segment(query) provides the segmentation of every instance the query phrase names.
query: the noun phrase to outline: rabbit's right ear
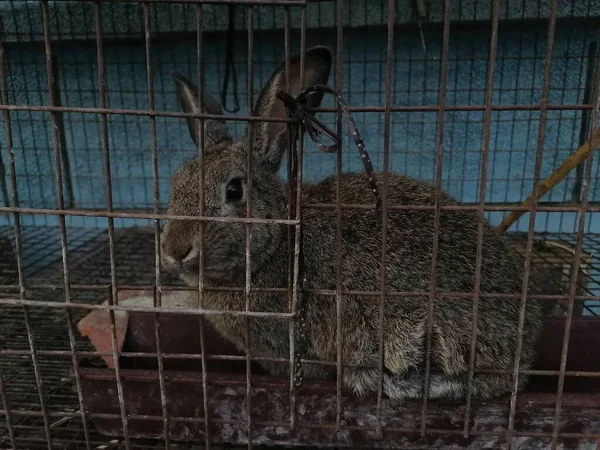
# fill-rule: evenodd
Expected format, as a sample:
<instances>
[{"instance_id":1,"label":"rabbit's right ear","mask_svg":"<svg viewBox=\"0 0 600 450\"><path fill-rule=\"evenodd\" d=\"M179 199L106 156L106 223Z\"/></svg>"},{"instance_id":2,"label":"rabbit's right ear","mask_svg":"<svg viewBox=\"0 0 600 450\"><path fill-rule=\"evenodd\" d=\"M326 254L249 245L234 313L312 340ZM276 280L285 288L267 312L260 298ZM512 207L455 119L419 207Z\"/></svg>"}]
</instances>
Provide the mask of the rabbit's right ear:
<instances>
[{"instance_id":1,"label":"rabbit's right ear","mask_svg":"<svg viewBox=\"0 0 600 450\"><path fill-rule=\"evenodd\" d=\"M289 74L287 74L287 80L289 84L289 94L295 97L306 87L317 84L326 84L328 80L332 63L332 54L326 47L318 46L307 50L305 58L305 70L304 87L300 82L301 78L300 55L293 57L289 62ZM258 156L262 163L267 165L275 173L279 168L283 152L286 147L287 139L286 124L282 122L257 122L254 128L254 153ZM286 65L284 62L273 74L260 94L253 115L274 118L286 118L285 104L276 97L278 90L286 88ZM307 98L307 105L314 108L319 106L323 97L323 92L317 92Z\"/></svg>"},{"instance_id":2,"label":"rabbit's right ear","mask_svg":"<svg viewBox=\"0 0 600 450\"><path fill-rule=\"evenodd\" d=\"M197 87L183 76L177 73L171 74L176 84L178 96L183 112L190 113L200 114L201 110L198 100L198 92ZM206 119L202 122L204 122L205 137L210 143L215 144L232 141L224 120ZM203 92L203 113L215 115L223 115L222 109L218 102L205 92ZM198 146L199 138L200 119L191 118L186 118L190 134L196 146Z\"/></svg>"}]
</instances>

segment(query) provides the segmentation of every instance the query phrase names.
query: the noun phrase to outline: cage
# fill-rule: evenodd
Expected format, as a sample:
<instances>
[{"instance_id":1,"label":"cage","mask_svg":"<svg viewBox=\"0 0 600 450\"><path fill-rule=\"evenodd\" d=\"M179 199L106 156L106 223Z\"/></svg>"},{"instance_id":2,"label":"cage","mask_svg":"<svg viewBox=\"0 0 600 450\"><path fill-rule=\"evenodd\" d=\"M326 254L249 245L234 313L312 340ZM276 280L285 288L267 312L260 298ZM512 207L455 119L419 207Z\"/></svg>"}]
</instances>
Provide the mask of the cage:
<instances>
[{"instance_id":1,"label":"cage","mask_svg":"<svg viewBox=\"0 0 600 450\"><path fill-rule=\"evenodd\" d=\"M600 365L595 348L600 339L598 165L593 155L599 105L598 51L600 4L591 0L553 1L301 0L7 0L0 3L0 79L2 122L0 137L0 448L230 448L239 447L432 448L597 448L600 438ZM522 299L538 297L548 308L533 370L510 369L515 377L528 373L531 381L523 393L516 388L500 399L447 404L426 399L398 404L386 399L381 389L366 399L357 399L343 388L341 355L334 363L335 380L305 380L299 390L294 388L296 353L277 362L290 366L289 377L272 377L261 368L261 358L232 346L211 325L211 317L221 314L186 302L203 295L160 267L161 237L174 172L200 150L189 137L186 119L211 120L207 111L184 114L171 73L180 72L222 103L232 136L242 139L246 123L258 123L251 110L262 88L279 64L315 45L326 45L335 55L328 83L345 99L376 171L393 171L431 184L462 202L457 208L478 212L496 227L512 213L523 213L503 234L518 256L526 283ZM292 189L300 171L305 184L364 169L351 133L347 132L334 97L324 99L317 117L340 137L336 154L324 153L308 135L288 147L279 175ZM336 211L330 227L337 236L342 209L341 200L328 205L296 204L290 188L289 215L282 223L294 234L303 227L300 212L321 208ZM523 207L524 200L587 142L589 153L546 193ZM290 344L295 338L296 301L303 288L297 279L285 286L268 286L290 297L290 309L278 316L290 322ZM296 238L287 249L290 272L298 276L300 245ZM247 309L237 316L258 320L271 314ZM346 296L339 280L331 294L339 306ZM254 292L250 282L241 289L248 297ZM385 296L377 290L371 293L376 303Z\"/></svg>"}]
</instances>

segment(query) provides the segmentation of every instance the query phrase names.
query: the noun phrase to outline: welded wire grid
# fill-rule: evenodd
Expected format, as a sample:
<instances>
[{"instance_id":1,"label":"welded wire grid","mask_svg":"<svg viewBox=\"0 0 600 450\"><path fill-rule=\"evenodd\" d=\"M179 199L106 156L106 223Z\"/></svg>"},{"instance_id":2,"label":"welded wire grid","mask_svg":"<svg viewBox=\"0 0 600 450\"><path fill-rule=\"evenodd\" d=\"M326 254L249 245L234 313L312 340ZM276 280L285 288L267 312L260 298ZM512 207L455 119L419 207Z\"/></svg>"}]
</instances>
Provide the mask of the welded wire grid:
<instances>
[{"instance_id":1,"label":"welded wire grid","mask_svg":"<svg viewBox=\"0 0 600 450\"><path fill-rule=\"evenodd\" d=\"M540 101L546 42L545 21L528 21L549 16L547 2L506 2L501 5L499 17L521 20L501 27L497 45L489 145L489 171L485 188L487 203L513 203L521 201L531 190L539 114L532 106ZM444 132L442 187L464 202L478 203L490 29L489 25L461 26L460 21L491 17L489 6L454 1L450 17L458 22L448 46L445 123ZM390 155L389 169L433 182L435 178L436 135L442 32L438 22L425 30L426 53L416 29L404 26L394 30L390 137L393 150ZM542 179L579 146L591 45L598 40L593 22L598 7L590 0L560 6L552 62ZM195 151L183 120L159 115L161 111L179 112L170 72L176 70L195 80L197 74L194 5L154 5L150 9L153 18L152 67L156 116L159 204L166 207L171 174ZM358 108L373 107L374 112L354 113L376 168L383 169L385 123L386 31L382 28L364 30L364 25L387 24L386 1L366 6L359 8L353 3L343 10L340 19L345 25L339 61L343 66L344 93L349 104ZM94 9L88 2L56 2L49 12L50 30L55 46L56 83L60 104L66 108L99 108L97 55L95 46ZM109 108L140 111L149 109L142 9L137 3L102 4L106 97ZM40 11L37 2L3 2L9 104L22 105L49 105ZM153 165L149 155L152 143L149 119L134 114L108 115L114 209L153 209ZM63 158L66 200L80 208L105 209L105 196L102 147L97 137L102 128L100 115L68 110L58 120ZM44 208L56 206L51 128L46 115L29 109L11 113L21 206ZM227 6L208 5L203 9L205 81L208 92L231 107L237 97L241 114L247 113L247 8L236 7L233 58L238 84L237 92L231 82L223 89L227 69ZM254 96L284 56L282 7L256 8L254 59ZM311 28L308 45L323 44L336 48L336 33L325 27L334 25L334 2L315 2L307 5L307 27ZM308 146L304 156L306 181L316 181L335 172L335 159ZM576 214L539 214L536 231L575 231ZM572 200L578 177L575 171L545 197L544 201L560 202ZM298 48L300 12L291 8L292 46ZM360 170L360 161L348 150L342 157L343 171ZM410 8L402 3L396 10L395 24L409 24ZM431 4L431 20L442 20L442 4ZM246 123L230 122L233 134L240 137ZM42 225L55 223L45 215L26 219ZM595 164L590 198L594 202L598 191ZM73 218L69 221L101 226L97 220ZM334 126L335 116L323 113L323 120ZM526 219L515 224L515 229L527 231ZM523 110L510 110L511 105L522 105ZM502 214L491 214L493 221L499 221ZM497 110L497 104L510 107Z\"/></svg>"},{"instance_id":2,"label":"welded wire grid","mask_svg":"<svg viewBox=\"0 0 600 450\"><path fill-rule=\"evenodd\" d=\"M31 309L30 320L44 388L45 405L48 409L54 448L69 449L87 448L81 418L77 415L79 405L71 374L70 348L64 312L60 309L38 307ZM0 320L0 366L3 384L18 448L36 449L47 448L34 371L28 352L29 344L22 308L3 305ZM98 303L106 299L110 290L110 255L107 232L87 229L74 229L68 231L70 271L73 284L72 298L75 303ZM62 301L62 264L56 247L41 261L36 255L36 249L47 246L53 249L52 242L59 240L55 229L23 228L24 270L33 289L31 298L57 302ZM128 229L115 233L115 257L120 286L151 287L154 282L154 234L152 229ZM14 239L14 228L2 227L0 231L0 241L3 251L0 257L4 285L17 284L16 261L11 243ZM92 430L89 439L94 448L124 448L123 439L115 439L98 434ZM10 448L11 444L5 417L3 413L0 419L0 448ZM130 448L164 448L164 441L132 439ZM94 350L87 339L77 338L77 354L84 355ZM80 320L89 310L73 308L73 322ZM171 285L177 282L164 276L161 284ZM196 448L182 444L171 444L171 448ZM88 284L103 285L104 289L89 289ZM0 296L15 297L4 290ZM91 364L98 364L96 358Z\"/></svg>"},{"instance_id":3,"label":"welded wire grid","mask_svg":"<svg viewBox=\"0 0 600 450\"><path fill-rule=\"evenodd\" d=\"M3 162L6 166L8 182L5 190L10 196L10 206L2 206L2 212L12 213L10 225L0 229L2 297L19 300L3 302L1 319L2 355L0 361L2 370L0 391L4 405L2 445L21 443L27 448L47 448L49 440L58 448L89 448L94 444L144 448L169 446L168 433L162 442L138 442L128 437L127 429L128 419L123 401L118 362L116 369L124 437L124 441L115 442L95 433L81 407L79 380L73 381L69 374L72 367L76 370L82 359L72 357L73 350L83 356L90 348L89 343L73 334L72 326L86 310L67 307L50 307L50 302L97 303L107 298L116 299L118 287L131 286L159 288L164 284L171 284L173 280L161 279L157 261L160 249L157 242L159 213L166 196L161 190L168 183L159 183L180 161L168 158L165 176L159 169L161 159L159 138L170 135L159 131L177 123L177 133L183 134L182 114L162 111L171 109L165 103L157 104L156 92L165 93L169 92L158 79L165 71L167 64L155 63L160 46L171 47L174 41L161 41L158 26L152 15L154 4L140 2L142 15L126 16L125 23L138 25L128 30L112 26L112 35L104 29L107 23L123 25L123 21L111 21L110 16L98 2L92 10L82 9L85 20L79 22L84 29L78 31L90 41L86 54L85 46L78 54L83 55L83 60L74 78L88 87L62 82L64 90L60 90L61 78L56 71L57 61L61 59L64 47L55 22L60 15L53 16L49 3L43 1L38 4L30 3L25 8L15 12L14 3L8 3L10 9L3 9L3 27L7 28L6 11L12 11L12 19L39 7L39 22L30 22L30 30L20 31L14 26L6 36L13 36L2 44L0 76L2 95L4 127ZM492 134L492 123L499 127L504 115L514 127L510 140L523 131L516 125L518 116L537 143L534 158L525 158L525 168L521 177L521 192L513 200L521 200L527 188L542 178L546 142L554 135L548 132L553 119L560 127L570 120L575 125L581 121L585 111L598 111L595 98L588 104L580 104L585 91L584 61L588 56L586 43L593 37L585 26L579 30L583 35L578 49L566 55L565 74L558 86L552 85L557 37L562 32L571 38L574 31L557 25L557 15L565 14L564 9L558 10L556 1L552 2L549 10L540 3L538 15L545 18L546 27L541 27L535 37L544 43L539 53L536 44L534 54L528 57L521 54L521 46L529 36L524 33L518 38L519 50L518 56L503 55L502 65L515 61L518 74L524 61L530 61L537 76L531 78L532 85L525 90L524 97L519 95L520 85L514 86L515 98L502 102L502 72L497 76L492 68L498 65L498 24L500 19L510 15L508 7L504 13L498 1L493 3L492 32L482 32L487 38L489 56L479 68L487 67L482 73L479 88L470 85L466 92L467 97L462 96L460 86L451 87L453 65L463 64L464 58L460 52L452 60L450 20L453 16L452 1L446 0L442 8L443 26L442 32L432 32L435 57L418 59L411 49L407 61L396 57L399 46L394 26L401 15L397 15L395 3L381 9L380 25L387 25L385 44L385 58L379 56L376 61L386 89L374 92L377 97L368 97L369 91L365 86L363 99L367 107L353 103L354 110L364 115L361 125L368 126L367 113L382 115L376 135L381 137L381 156L383 170L395 169L391 155L393 144L391 134L395 125L406 128L408 137L416 123L423 138L430 129L435 129L429 144L434 151L428 155L421 150L418 154L419 158L431 157L431 170L425 174L419 165L417 176L434 182L439 191L447 182L449 187L455 184L452 178L444 178L446 140L460 122L459 116L466 114L466 124L483 120L484 128L474 136L482 156L459 166L463 190L467 180L476 186L460 198L471 197L479 203L471 207L483 215L484 210L510 211L510 206L483 207L490 198L486 182L505 182L505 186L497 189L507 193L511 179L496 178L488 172L491 138L501 139L500 127ZM541 282L545 287L548 279L554 282L558 294L564 295L568 325L574 309L573 296L592 298L585 306L587 314L595 314L600 295L598 288L600 265L596 256L600 238L589 230L595 228L591 218L598 209L593 203L596 174L594 166L587 164L583 176L581 199L583 206L577 204L554 206L545 205L539 209L547 212L544 230L556 228L563 232L563 213L571 213L569 229L578 233L536 234L535 209L526 217L529 222L526 235L514 235L513 244L524 249L525 265L523 300L530 284L547 275ZM351 102L356 73L351 56L353 52L352 26L360 26L347 17L349 4L339 0L333 6L335 32L329 34L337 49L335 71L332 84L345 92L348 85ZM255 71L262 75L270 73L273 65L255 67L253 55L265 51L279 55L272 46L262 47L254 30L262 28L254 14L261 9L245 9L243 15L247 39L238 48L248 55L241 65L246 67L245 77L248 93L256 87L253 81ZM204 70L209 62L193 62L204 53L199 47L200 39L206 47L206 39L199 30L203 27L205 15L201 8L193 9L197 34L191 52L184 50L189 65L204 64ZM542 238L549 241L560 241L574 247L575 257L566 258L565 253L537 250L536 243ZM119 132L124 133L126 145L121 148L129 165L127 172L113 174L114 168L121 165L112 163L118 153L119 141L114 138ZM33 61L27 61L17 45L20 41L37 40L43 44L43 50L35 54ZM589 255L583 275L577 270L567 271L567 284L562 278L548 275L551 267L564 273L564 267L578 266L578 256ZM338 333L338 358L336 362L338 375L336 425L341 427L341 340ZM580 131L573 125L570 137L554 149L554 166L559 159L562 151L569 153L578 145L573 130ZM108 56L111 37L123 39L135 34L143 41L141 54L139 44L133 44L124 50L122 42L113 45L114 56ZM560 399L564 376L569 329L567 324L559 381L559 395L556 408L556 419L560 418ZM416 80L428 78L427 71L432 71L437 83L424 85L422 98L410 98ZM37 90L19 89L19 80L24 81L27 64L31 64L32 71L38 79ZM401 78L398 62L408 62L409 72L406 89L393 90L392 86ZM115 61L114 66L118 79L129 84L129 89L120 83L116 89L107 82L108 59ZM569 94L567 71L571 58L579 68L579 74ZM71 145L77 141L74 133L80 133L86 143L96 141L97 156L91 158L90 147L84 145L79 149ZM350 152L338 152L333 171L339 175L349 166L344 160ZM300 42L303 49L306 45L306 9L300 7ZM339 329L341 304L343 300L340 275L341 265L338 264L338 277L337 290L331 294L336 295ZM149 221L155 225L153 229L115 228L115 219L123 219L123 224L139 223L147 227ZM508 437L514 432L516 385L511 400ZM246 402L250 411L252 373L248 363L246 378ZM137 149L140 160L151 152L150 165L141 165L130 157L132 148ZM425 370L429 378L429 357L431 338L431 320L429 320ZM138 127L139 139L133 144L127 143L131 123ZM78 228L76 217L92 218L94 227ZM23 124L46 135L39 146L37 132L25 137ZM167 430L169 419L166 415L164 387L161 383L163 414L163 428ZM27 148L22 144L33 137L29 150L35 154L28 160L20 159ZM337 240L341 244L340 225L342 207L339 203L330 207L336 208L338 217ZM437 239L435 234L432 264L432 281L435 277ZM252 445L252 412L248 416L248 447ZM570 190L564 188L553 201L570 199ZM561 218L558 226L549 226L550 214L559 214ZM79 154L80 158L68 163L65 148L71 146L71 155ZM559 436L558 419L554 426L552 446L556 445ZM435 296L435 287L433 281L430 285L430 312ZM177 52L171 52L172 66L179 65L180 58ZM303 2L287 2L273 0L269 3L303 6ZM246 114L252 106L253 95L246 95ZM533 178L526 177L527 164L533 162ZM422 404L422 416L426 417L428 405L425 398ZM88 35L86 28L89 23L94 24L94 35ZM284 42L289 43L290 28L286 25ZM384 215L390 206L384 194L383 203ZM119 212L119 208L137 209L137 213ZM438 221L441 209L437 203L433 208ZM250 294L249 274L247 270L246 297ZM365 85L365 79L374 75L369 71L358 83ZM593 16L592 3L588 2L587 16ZM520 18L524 19L531 11L524 7ZM384 295L380 295L381 312L385 308ZM76 100L69 99L68 90L73 89ZM21 97L35 93L37 101ZM338 115L337 128L341 135L343 128ZM477 174L471 181L465 177L468 172ZM30 224L57 225L52 227L35 227ZM381 385L378 394L378 411L382 396ZM94 124L88 136L85 131L88 124ZM129 66L129 77L120 72ZM411 115L423 118L414 124ZM152 208L152 213L145 214L139 210ZM382 267L381 280L385 282L385 267ZM252 117L237 116L230 119L244 118L252 122ZM132 177L134 166L142 171ZM280 221L294 227L294 220ZM395 123L394 116L408 118ZM428 432L423 419L421 433ZM250 259L250 248L247 244L246 259ZM472 75L469 83L474 83L478 76ZM74 203L77 210L65 210ZM502 153L495 152L493 158L500 158ZM143 76L135 78L141 67ZM473 31L458 31L468 36ZM65 134L67 129L71 133L70 141ZM511 201L506 193L503 203ZM478 169L474 171L466 165L474 165ZM59 1L50 5L54 6L66 3ZM407 155L405 168L411 164ZM85 189L89 190L87 196L80 193ZM55 207L62 211L60 215L56 215ZM252 356L248 350L246 357L249 361ZM252 220L246 220L248 231ZM63 116L78 117L74 121ZM427 119L434 128L427 128ZM505 150L511 158L515 153ZM587 209L588 213L573 214ZM136 188L136 178L142 181ZM590 122L596 123L593 113ZM160 300L157 295L155 301L158 306ZM378 422L378 433L383 425ZM184 28L190 19L184 19ZM282 60L278 55L272 61ZM92 176L92 167L98 172ZM514 370L518 374L518 361ZM488 8L486 19L491 15ZM572 176L571 183L578 181ZM509 40L505 48L511 47ZM545 269L536 271L541 265ZM291 16L284 21L292 21ZM471 37L471 42L479 41ZM112 108L121 109L117 113ZM45 153L43 141L47 145ZM160 367L160 349L158 359Z\"/></svg>"},{"instance_id":4,"label":"welded wire grid","mask_svg":"<svg viewBox=\"0 0 600 450\"><path fill-rule=\"evenodd\" d=\"M55 448L86 448L81 419L75 413L79 410L77 395L70 373L71 368L69 339L67 335L64 311L55 308L37 307L31 310L30 318L44 386L44 394L50 418L52 437ZM0 318L1 369L6 393L19 448L46 448L43 423L31 359L28 355L29 344L22 308L14 306L3 306ZM97 303L107 298L110 284L110 258L107 232L87 229L73 229L68 231L69 259L71 263L72 301L80 303ZM23 227L24 270L31 285L38 287L32 290L32 299L62 302L61 283L62 271L59 252L55 249L41 264L34 250L57 240L57 230ZM154 234L152 229L122 229L115 237L115 256L120 285L142 288L152 287L154 280ZM580 284L586 295L600 298L600 260L596 255L590 263L586 277ZM124 448L122 439L110 446L113 439L96 433L91 426L91 440L94 445L107 445L111 448ZM591 254L600 255L600 236L586 234L582 247ZM14 253L3 251L0 260L3 274L16 273ZM77 338L77 348L79 354L96 364L98 359L90 359L93 348L87 339ZM14 241L14 229L4 226L0 231L0 242L12 249L10 242ZM0 415L0 445L11 447L4 415ZM132 440L132 448L164 448L164 442ZM542 237L567 244L575 243L575 234L556 234ZM531 257L533 268L548 261L549 255L544 252L536 253L536 246ZM521 247L526 236L518 235L512 238L513 245ZM89 311L74 309L73 321L80 319ZM14 285L17 280L16 274L2 280L4 284ZM162 279L162 285L176 284L174 279ZM92 283L98 286L105 286L103 290L85 287ZM554 279L540 281L544 286L548 282L558 282ZM556 253L557 257L564 257L564 253ZM561 261L570 264L570 260Z\"/></svg>"}]
</instances>

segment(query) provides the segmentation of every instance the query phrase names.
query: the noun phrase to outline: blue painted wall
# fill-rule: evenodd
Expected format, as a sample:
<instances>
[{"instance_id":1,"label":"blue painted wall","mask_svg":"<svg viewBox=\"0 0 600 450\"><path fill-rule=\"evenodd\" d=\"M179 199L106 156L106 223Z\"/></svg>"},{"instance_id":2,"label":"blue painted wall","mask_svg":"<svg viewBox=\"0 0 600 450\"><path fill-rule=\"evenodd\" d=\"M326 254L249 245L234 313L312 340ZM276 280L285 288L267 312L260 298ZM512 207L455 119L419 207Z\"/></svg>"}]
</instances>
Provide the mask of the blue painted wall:
<instances>
[{"instance_id":1,"label":"blue painted wall","mask_svg":"<svg viewBox=\"0 0 600 450\"><path fill-rule=\"evenodd\" d=\"M493 202L514 202L523 200L531 191L540 112L493 112L486 200ZM152 179L150 119L136 116L108 116L114 208L148 208L152 206ZM494 82L494 104L530 104L540 102L546 47L546 29L501 25ZM21 207L56 208L50 114L13 111L11 115ZM423 52L418 32L397 32L394 57L393 105L436 105L438 101L441 33L426 32L427 54ZM465 202L477 201L483 126L483 112L447 112L445 117L443 187ZM352 106L380 106L384 104L386 39L384 30L351 29L344 40L344 96ZM91 114L69 113L64 115L68 153L71 161L76 207L101 209L106 205L99 117ZM447 104L481 105L484 101L490 35L485 31L455 31L451 36L448 71ZM392 113L392 170L429 181L434 179L435 145L437 117L435 112ZM111 108L146 109L148 105L144 42L105 44L108 102ZM596 36L584 28L558 27L554 49L549 102L553 104L575 104L583 102L587 45ZM59 62L62 105L77 107L99 107L96 49L93 43L56 43L54 49ZM33 44L11 44L6 47L10 104L48 104L44 48ZM154 41L151 55L157 110L179 111L170 74L175 69L195 79L195 37L165 40L159 35ZM179 165L195 153L184 120L160 117L156 121L156 135L159 152L159 188L161 205L167 205L170 178ZM578 146L581 113L576 111L548 111L541 176L546 176ZM255 98L266 79L283 58L282 33L257 33L255 41ZM223 35L205 36L207 89L218 99L224 71L225 43ZM355 117L376 167L381 168L383 139L383 113L356 113ZM334 172L334 155L321 154L308 142L304 171L307 181L317 181ZM537 231L574 231L575 214L538 214ZM242 34L235 43L235 61L240 83L240 113L245 113L246 40ZM572 175L545 198L552 201L569 200L573 181ZM346 139L343 170L361 170L360 160ZM309 33L309 44L326 44L334 48L334 34L320 32L319 36ZM105 219L68 218L71 226L106 226ZM48 225L56 223L53 217L25 216L25 224ZM597 178L598 164L594 161L591 199L598 200ZM589 231L598 231L600 225L595 216L589 218ZM233 133L240 136L244 124L230 123ZM6 138L3 125L0 134L5 163ZM514 229L526 229L528 217L524 217ZM141 225L141 221L117 221L119 225ZM493 213L490 220L497 223L502 216ZM332 125L333 114L322 117ZM0 216L0 225L9 218Z\"/></svg>"}]
</instances>

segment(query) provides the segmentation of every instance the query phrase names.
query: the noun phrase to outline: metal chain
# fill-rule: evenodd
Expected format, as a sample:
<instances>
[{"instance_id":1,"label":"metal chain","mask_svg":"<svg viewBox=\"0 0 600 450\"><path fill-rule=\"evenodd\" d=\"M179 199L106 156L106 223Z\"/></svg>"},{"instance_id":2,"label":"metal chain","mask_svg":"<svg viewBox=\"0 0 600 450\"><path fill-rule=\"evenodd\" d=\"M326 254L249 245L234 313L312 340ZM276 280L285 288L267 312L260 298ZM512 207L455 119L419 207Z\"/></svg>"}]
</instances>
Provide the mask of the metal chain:
<instances>
[{"instance_id":1,"label":"metal chain","mask_svg":"<svg viewBox=\"0 0 600 450\"><path fill-rule=\"evenodd\" d=\"M296 392L301 388L304 377L304 372L302 363L302 359L306 356L308 343L307 336L308 323L306 315L306 311L307 311L305 299L303 294L299 292L299 306L296 321L296 328L297 332L296 337L294 379L293 391Z\"/></svg>"},{"instance_id":2,"label":"metal chain","mask_svg":"<svg viewBox=\"0 0 600 450\"><path fill-rule=\"evenodd\" d=\"M342 96L335 90L325 85L314 85L305 89L295 98L284 91L278 91L277 96L285 105L289 117L295 119L296 124L307 132L311 139L321 151L329 153L339 151L340 137L320 121L314 117L313 111L307 105L308 96L317 93L328 93L333 94L347 122L350 133L358 150L374 196L377 214L381 215L381 198L375 173L367 150L356 125ZM300 223L299 283L296 322L295 363L293 381L293 391L297 392L302 386L304 375L302 360L306 355L308 345L307 334L308 326L306 298L304 294L304 264L302 240L302 225ZM295 211L296 194L295 194L298 181L298 163L296 142L302 135L293 128L292 145L293 165L291 185L292 193L292 211ZM326 145L318 138L325 133L333 140L334 144Z\"/></svg>"}]
</instances>

